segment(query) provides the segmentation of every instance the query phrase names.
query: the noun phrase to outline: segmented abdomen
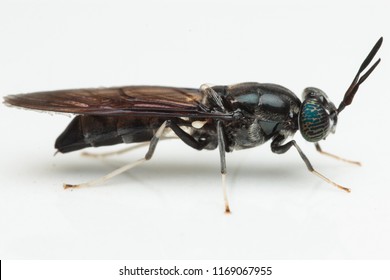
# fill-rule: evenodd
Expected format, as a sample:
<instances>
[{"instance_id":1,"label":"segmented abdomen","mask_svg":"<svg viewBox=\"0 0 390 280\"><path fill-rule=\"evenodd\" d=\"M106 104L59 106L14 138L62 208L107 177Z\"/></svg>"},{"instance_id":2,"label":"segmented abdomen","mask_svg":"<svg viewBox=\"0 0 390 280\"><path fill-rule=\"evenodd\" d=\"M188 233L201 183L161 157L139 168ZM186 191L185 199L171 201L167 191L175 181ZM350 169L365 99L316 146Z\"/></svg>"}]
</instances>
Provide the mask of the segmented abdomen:
<instances>
[{"instance_id":1,"label":"segmented abdomen","mask_svg":"<svg viewBox=\"0 0 390 280\"><path fill-rule=\"evenodd\" d=\"M55 147L60 153L65 153L74 151L89 147L95 147L119 144L120 143L130 143L150 141L155 132L163 122L163 120L156 118L146 118L130 116L106 116L80 115L74 118L62 134L56 139Z\"/></svg>"}]
</instances>

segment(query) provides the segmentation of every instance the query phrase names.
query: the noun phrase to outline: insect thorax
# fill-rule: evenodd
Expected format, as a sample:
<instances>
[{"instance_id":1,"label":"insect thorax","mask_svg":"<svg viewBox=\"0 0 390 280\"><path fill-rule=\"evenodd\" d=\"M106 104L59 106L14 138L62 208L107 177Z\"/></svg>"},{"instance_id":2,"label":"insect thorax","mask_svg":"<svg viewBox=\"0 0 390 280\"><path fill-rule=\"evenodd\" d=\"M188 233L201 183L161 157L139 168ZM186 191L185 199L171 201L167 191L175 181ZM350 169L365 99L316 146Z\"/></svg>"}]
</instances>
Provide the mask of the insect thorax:
<instances>
[{"instance_id":1,"label":"insect thorax","mask_svg":"<svg viewBox=\"0 0 390 280\"><path fill-rule=\"evenodd\" d=\"M251 148L258 146L266 142L274 137L278 135L283 135L287 137L295 134L296 130L296 125L289 121L285 122L269 120L265 120L261 118L255 118L253 119L247 119L244 121L234 122L229 124L225 127L228 146L229 151Z\"/></svg>"},{"instance_id":2,"label":"insect thorax","mask_svg":"<svg viewBox=\"0 0 390 280\"><path fill-rule=\"evenodd\" d=\"M291 91L281 86L273 84L244 83L226 87L223 93L223 100L229 110L242 115L239 119L224 123L226 132L228 150L251 148L262 144L271 139L277 135L291 136L298 130L298 115L301 102Z\"/></svg>"}]
</instances>

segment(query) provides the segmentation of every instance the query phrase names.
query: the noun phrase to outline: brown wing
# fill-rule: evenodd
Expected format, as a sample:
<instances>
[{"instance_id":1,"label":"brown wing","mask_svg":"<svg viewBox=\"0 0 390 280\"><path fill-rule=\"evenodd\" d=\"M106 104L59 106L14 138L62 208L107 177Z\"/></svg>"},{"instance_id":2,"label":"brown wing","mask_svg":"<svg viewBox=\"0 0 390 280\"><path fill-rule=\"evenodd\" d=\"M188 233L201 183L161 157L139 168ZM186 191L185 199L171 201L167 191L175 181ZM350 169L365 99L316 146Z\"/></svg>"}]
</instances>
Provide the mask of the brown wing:
<instances>
[{"instance_id":1,"label":"brown wing","mask_svg":"<svg viewBox=\"0 0 390 280\"><path fill-rule=\"evenodd\" d=\"M70 113L85 115L123 115L128 114L140 116L193 117L210 117L228 119L232 116L222 113L214 112L209 108L202 104L203 94L197 89L182 88L155 86L128 86L125 87L81 89L63 90L23 94L11 95L5 97L5 104L24 108L48 111Z\"/></svg>"}]
</instances>

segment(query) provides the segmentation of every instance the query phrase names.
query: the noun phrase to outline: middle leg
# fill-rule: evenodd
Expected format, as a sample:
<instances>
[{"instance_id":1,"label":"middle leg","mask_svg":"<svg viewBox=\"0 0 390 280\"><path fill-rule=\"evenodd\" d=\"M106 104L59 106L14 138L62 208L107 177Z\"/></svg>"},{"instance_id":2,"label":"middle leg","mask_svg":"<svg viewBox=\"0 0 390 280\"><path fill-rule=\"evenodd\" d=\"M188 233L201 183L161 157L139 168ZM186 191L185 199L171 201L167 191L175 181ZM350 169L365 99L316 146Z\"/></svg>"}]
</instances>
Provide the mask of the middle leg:
<instances>
[{"instance_id":1,"label":"middle leg","mask_svg":"<svg viewBox=\"0 0 390 280\"><path fill-rule=\"evenodd\" d=\"M225 213L227 214L231 213L228 200L226 182L226 176L227 172L226 170L225 147L225 138L221 122L217 122L217 132L218 144L220 155L221 171L222 181L223 197L224 195ZM167 122L167 127L170 127L174 132L183 142L197 150L202 150L208 144L207 140L203 141L199 141L192 136L186 132L178 125L172 120Z\"/></svg>"}]
</instances>

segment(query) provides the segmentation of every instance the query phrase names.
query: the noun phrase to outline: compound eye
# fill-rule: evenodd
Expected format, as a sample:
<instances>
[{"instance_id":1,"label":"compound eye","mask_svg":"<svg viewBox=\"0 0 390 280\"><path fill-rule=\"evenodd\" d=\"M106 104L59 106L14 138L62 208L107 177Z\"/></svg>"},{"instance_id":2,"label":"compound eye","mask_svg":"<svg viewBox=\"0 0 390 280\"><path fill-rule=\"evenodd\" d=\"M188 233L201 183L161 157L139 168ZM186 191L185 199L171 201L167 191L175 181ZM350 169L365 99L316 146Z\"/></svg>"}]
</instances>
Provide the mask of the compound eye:
<instances>
[{"instance_id":1,"label":"compound eye","mask_svg":"<svg viewBox=\"0 0 390 280\"><path fill-rule=\"evenodd\" d=\"M299 115L299 123L300 131L305 140L312 142L317 142L325 138L329 134L330 130L330 124L329 115L327 111L321 103L317 98L308 98L302 103Z\"/></svg>"}]
</instances>

